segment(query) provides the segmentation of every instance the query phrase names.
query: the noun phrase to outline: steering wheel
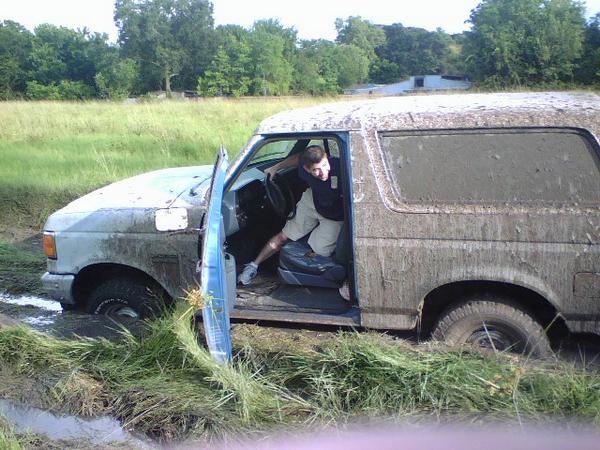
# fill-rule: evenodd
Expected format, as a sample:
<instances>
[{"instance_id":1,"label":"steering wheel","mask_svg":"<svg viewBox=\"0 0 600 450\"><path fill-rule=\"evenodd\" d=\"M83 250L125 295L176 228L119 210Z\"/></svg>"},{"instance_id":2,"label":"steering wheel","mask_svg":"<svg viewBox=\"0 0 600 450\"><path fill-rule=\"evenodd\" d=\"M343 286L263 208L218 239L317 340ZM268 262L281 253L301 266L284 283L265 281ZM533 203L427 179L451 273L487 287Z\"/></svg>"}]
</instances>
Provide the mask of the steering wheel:
<instances>
[{"instance_id":1,"label":"steering wheel","mask_svg":"<svg viewBox=\"0 0 600 450\"><path fill-rule=\"evenodd\" d=\"M278 216L284 219L291 219L295 217L296 213L296 204L293 193L287 181L282 177L277 177L277 183L272 179L270 174L267 174L263 181L263 185L269 202Z\"/></svg>"}]
</instances>

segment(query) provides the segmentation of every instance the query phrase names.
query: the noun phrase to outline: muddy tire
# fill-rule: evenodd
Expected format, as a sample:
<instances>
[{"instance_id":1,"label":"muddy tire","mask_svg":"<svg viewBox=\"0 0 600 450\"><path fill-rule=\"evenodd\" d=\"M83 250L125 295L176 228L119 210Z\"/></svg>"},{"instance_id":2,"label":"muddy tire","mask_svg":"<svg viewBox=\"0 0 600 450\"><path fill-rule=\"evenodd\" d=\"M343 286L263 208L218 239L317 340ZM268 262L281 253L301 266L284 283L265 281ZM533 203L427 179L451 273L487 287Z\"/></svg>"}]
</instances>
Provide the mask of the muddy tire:
<instances>
[{"instance_id":1,"label":"muddy tire","mask_svg":"<svg viewBox=\"0 0 600 450\"><path fill-rule=\"evenodd\" d=\"M59 302L63 311L74 311L78 309L80 307L76 304Z\"/></svg>"},{"instance_id":2,"label":"muddy tire","mask_svg":"<svg viewBox=\"0 0 600 450\"><path fill-rule=\"evenodd\" d=\"M451 308L443 313L433 330L432 335L434 340L443 341L450 345L456 345L469 344L495 351L507 351L535 357L545 357L552 353L548 338L542 326L527 312L515 305L503 300L470 300Z\"/></svg>"},{"instance_id":3,"label":"muddy tire","mask_svg":"<svg viewBox=\"0 0 600 450\"><path fill-rule=\"evenodd\" d=\"M155 317L161 314L165 310L164 295L157 287L138 279L122 277L124 278L115 278L105 281L94 289L88 297L85 307L87 312L91 314L100 314L117 317L136 319L142 319Z\"/></svg>"}]
</instances>

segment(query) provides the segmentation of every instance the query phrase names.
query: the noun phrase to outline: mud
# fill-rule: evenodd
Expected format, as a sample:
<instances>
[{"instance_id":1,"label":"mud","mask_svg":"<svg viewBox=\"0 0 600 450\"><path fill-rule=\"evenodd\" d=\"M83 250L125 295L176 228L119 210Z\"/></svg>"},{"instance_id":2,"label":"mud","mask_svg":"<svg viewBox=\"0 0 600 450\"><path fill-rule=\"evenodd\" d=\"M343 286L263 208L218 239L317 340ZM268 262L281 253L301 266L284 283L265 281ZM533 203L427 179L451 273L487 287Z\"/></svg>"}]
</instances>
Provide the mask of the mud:
<instances>
[{"instance_id":1,"label":"mud","mask_svg":"<svg viewBox=\"0 0 600 450\"><path fill-rule=\"evenodd\" d=\"M13 325L17 323L23 323L38 331L47 333L57 338L100 337L110 339L120 339L124 328L136 334L142 333L144 328L144 322L126 318L113 319L105 316L92 315L71 311L62 311L59 303L38 297L25 295L21 296L0 293L0 325Z\"/></svg>"}]
</instances>

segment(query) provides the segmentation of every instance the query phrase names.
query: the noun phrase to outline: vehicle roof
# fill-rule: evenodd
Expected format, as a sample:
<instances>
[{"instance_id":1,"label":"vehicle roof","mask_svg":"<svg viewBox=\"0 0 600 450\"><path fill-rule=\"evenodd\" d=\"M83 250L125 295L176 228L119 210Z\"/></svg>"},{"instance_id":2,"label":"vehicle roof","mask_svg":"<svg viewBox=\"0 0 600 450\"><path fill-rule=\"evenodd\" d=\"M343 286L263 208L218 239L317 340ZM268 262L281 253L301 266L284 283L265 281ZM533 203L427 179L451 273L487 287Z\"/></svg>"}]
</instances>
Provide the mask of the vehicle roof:
<instances>
[{"instance_id":1,"label":"vehicle roof","mask_svg":"<svg viewBox=\"0 0 600 450\"><path fill-rule=\"evenodd\" d=\"M475 127L530 126L573 126L593 124L592 131L598 132L600 128L600 95L584 92L528 92L526 93L511 93L422 95L391 97L354 101L341 101L281 112L264 120L257 129L256 134L267 134L300 132L354 130L372 128L379 130L433 129Z\"/></svg>"}]
</instances>

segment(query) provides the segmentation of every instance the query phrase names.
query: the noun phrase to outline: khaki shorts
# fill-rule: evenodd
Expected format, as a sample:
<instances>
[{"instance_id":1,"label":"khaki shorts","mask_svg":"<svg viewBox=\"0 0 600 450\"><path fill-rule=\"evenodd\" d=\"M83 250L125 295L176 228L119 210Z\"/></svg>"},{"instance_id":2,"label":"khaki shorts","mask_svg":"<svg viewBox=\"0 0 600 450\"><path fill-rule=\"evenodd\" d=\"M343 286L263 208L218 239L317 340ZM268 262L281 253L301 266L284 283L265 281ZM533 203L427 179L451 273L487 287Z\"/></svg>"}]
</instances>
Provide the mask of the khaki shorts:
<instances>
[{"instance_id":1,"label":"khaki shorts","mask_svg":"<svg viewBox=\"0 0 600 450\"><path fill-rule=\"evenodd\" d=\"M336 221L326 218L317 212L314 206L311 188L309 188L303 194L297 205L297 211L295 217L287 221L282 231L285 236L291 240L296 241L312 231L308 239L308 243L314 252L323 256L330 256L334 251L339 234L344 221Z\"/></svg>"}]
</instances>

